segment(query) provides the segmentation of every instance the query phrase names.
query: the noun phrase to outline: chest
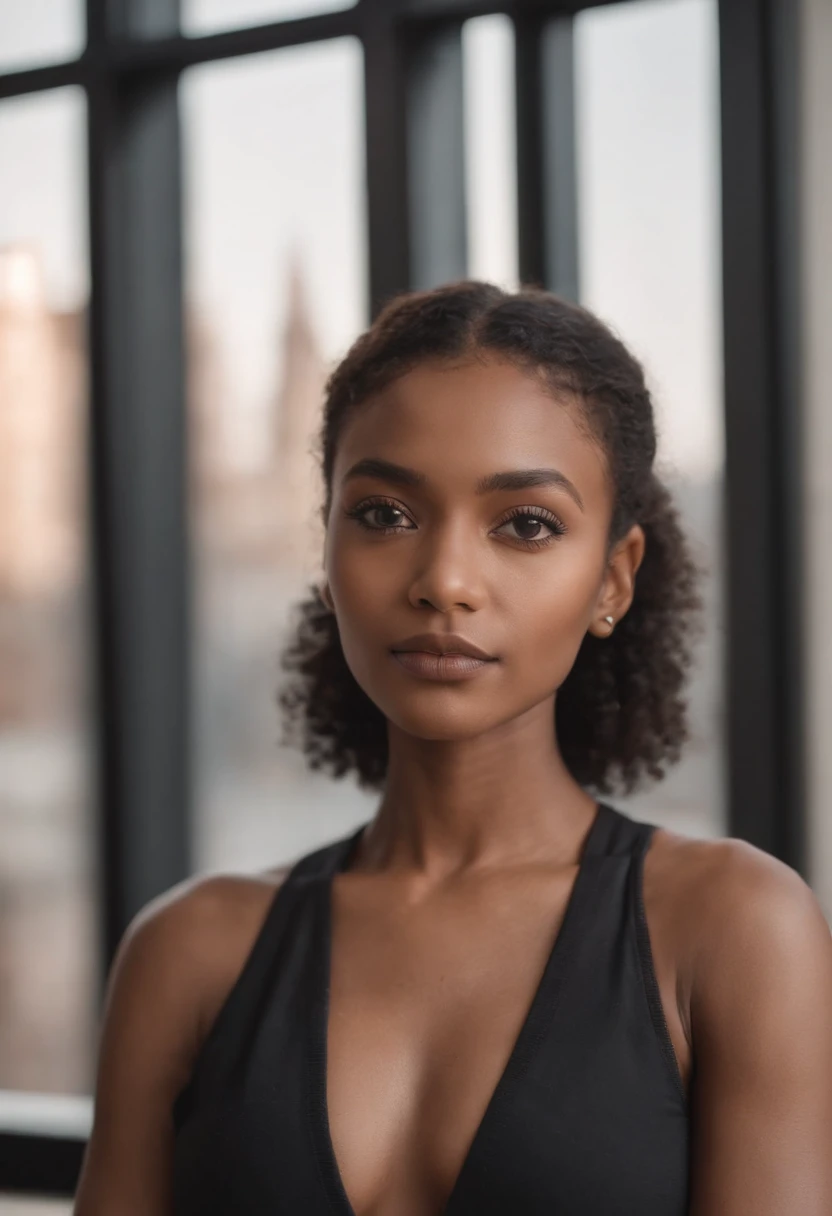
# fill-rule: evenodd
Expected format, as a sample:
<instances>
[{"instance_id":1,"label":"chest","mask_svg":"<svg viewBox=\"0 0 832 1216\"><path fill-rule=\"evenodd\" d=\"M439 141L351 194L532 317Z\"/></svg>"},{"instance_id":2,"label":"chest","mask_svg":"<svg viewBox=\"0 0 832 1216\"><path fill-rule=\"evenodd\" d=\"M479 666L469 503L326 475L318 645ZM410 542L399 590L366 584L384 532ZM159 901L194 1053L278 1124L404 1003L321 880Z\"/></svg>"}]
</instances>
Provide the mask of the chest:
<instances>
[{"instance_id":1,"label":"chest","mask_svg":"<svg viewBox=\"0 0 832 1216\"><path fill-rule=\"evenodd\" d=\"M458 893L460 898L427 906L397 905L356 885L353 874L288 886L250 964L235 986L198 1063L188 1102L181 1107L174 1167L177 1216L249 1216L266 1211L281 1216L487 1216L516 1211L528 1216L630 1216L680 1216L687 1208L687 1117L644 992L643 948L633 922L632 869L627 857L601 857L538 885L526 875L521 887Z\"/></svg>"},{"instance_id":2,"label":"chest","mask_svg":"<svg viewBox=\"0 0 832 1216\"><path fill-rule=\"evenodd\" d=\"M484 884L479 890L434 897L415 908L387 903L356 880L336 883L332 901L332 941L327 1029L327 1114L334 1156L354 1213L404 1216L443 1211L482 1121L509 1065L557 940L576 873L573 869L535 881Z\"/></svg>"}]
</instances>

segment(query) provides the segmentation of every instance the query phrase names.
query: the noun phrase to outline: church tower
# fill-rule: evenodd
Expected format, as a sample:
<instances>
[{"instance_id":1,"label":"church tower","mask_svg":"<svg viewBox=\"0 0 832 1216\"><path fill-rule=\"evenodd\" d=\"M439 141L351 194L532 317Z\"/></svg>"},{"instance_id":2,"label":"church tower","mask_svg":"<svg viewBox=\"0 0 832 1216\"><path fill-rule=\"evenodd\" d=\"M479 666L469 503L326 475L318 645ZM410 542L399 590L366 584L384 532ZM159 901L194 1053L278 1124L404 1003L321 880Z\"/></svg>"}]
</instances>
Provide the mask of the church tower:
<instances>
[{"instance_id":1,"label":"church tower","mask_svg":"<svg viewBox=\"0 0 832 1216\"><path fill-rule=\"evenodd\" d=\"M274 457L271 475L275 480L281 555L283 559L299 566L303 573L313 574L320 566L323 528L319 518L322 490L316 447L321 420L324 391L327 372L310 315L300 260L296 255L290 264L286 320L283 336L283 376L277 396Z\"/></svg>"}]
</instances>

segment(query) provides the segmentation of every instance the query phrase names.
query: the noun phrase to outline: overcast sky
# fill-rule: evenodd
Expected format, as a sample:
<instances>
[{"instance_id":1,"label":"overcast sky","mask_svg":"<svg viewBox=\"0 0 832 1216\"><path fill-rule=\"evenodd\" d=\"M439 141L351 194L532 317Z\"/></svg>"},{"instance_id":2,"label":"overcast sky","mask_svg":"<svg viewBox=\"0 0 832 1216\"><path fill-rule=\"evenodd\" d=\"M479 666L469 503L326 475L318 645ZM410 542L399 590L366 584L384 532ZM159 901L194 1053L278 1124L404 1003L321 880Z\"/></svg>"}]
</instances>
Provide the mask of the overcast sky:
<instances>
[{"instance_id":1,"label":"overcast sky","mask_svg":"<svg viewBox=\"0 0 832 1216\"><path fill-rule=\"evenodd\" d=\"M583 13L576 22L576 51L582 283L583 299L616 327L645 361L657 395L664 459L692 476L708 475L722 465L716 0L636 0ZM229 391L230 442L239 444L241 460L257 458L259 420L278 369L288 263L299 257L326 358L336 359L366 320L361 53L358 43L341 41L201 67L185 75L182 86L188 295L218 334ZM40 247L50 298L59 307L75 306L87 294L83 96L67 90L0 104L0 244L25 240ZM465 36L470 272L511 285L515 281L511 29L505 17L468 23ZM0 68L77 52L82 31L77 0L0 0ZM228 17L257 20L335 7L318 0L184 0L185 19L193 32L221 26Z\"/></svg>"}]
</instances>

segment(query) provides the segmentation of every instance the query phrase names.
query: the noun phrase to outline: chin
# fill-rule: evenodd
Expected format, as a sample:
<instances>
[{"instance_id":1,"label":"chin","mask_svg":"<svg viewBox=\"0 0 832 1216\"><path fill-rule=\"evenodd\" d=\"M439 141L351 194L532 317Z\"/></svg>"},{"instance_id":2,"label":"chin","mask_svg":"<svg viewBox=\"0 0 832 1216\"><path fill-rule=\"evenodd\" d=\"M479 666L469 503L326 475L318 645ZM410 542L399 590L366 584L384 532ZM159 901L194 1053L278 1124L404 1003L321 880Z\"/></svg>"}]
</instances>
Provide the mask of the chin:
<instances>
[{"instance_id":1,"label":"chin","mask_svg":"<svg viewBox=\"0 0 832 1216\"><path fill-rule=\"evenodd\" d=\"M413 737L427 741L448 742L471 740L498 726L502 720L502 715L498 720L483 714L482 707L449 704L434 696L433 703L403 705L399 702L379 706L387 719L402 732Z\"/></svg>"}]
</instances>

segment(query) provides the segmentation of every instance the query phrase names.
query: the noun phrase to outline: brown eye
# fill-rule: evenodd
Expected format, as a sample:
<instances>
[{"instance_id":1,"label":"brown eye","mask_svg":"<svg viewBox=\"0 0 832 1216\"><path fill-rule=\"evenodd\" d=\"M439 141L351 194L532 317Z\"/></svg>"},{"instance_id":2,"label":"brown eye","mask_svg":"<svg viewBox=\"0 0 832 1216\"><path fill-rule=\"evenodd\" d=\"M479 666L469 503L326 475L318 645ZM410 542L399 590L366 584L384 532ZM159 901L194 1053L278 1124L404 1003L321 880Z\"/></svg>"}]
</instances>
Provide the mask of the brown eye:
<instances>
[{"instance_id":1,"label":"brown eye","mask_svg":"<svg viewBox=\"0 0 832 1216\"><path fill-rule=\"evenodd\" d=\"M542 520L533 516L519 516L509 521L509 525L514 528L519 538L524 540L539 539L541 534L541 530L546 526Z\"/></svg>"},{"instance_id":2,"label":"brown eye","mask_svg":"<svg viewBox=\"0 0 832 1216\"><path fill-rule=\"evenodd\" d=\"M364 502L345 512L347 516L369 531L380 533L387 533L405 530L411 530L411 523L406 512L394 503L381 500Z\"/></svg>"},{"instance_id":3,"label":"brown eye","mask_svg":"<svg viewBox=\"0 0 832 1216\"><path fill-rule=\"evenodd\" d=\"M374 525L382 528L399 526L405 518L404 512L399 509L386 504L380 504L369 507L365 514L365 518L369 518Z\"/></svg>"},{"instance_id":4,"label":"brown eye","mask_svg":"<svg viewBox=\"0 0 832 1216\"><path fill-rule=\"evenodd\" d=\"M510 518L503 523L497 531L507 535L512 539L531 546L538 547L545 545L563 535L566 529L555 516L536 510L519 510L514 512Z\"/></svg>"}]
</instances>

